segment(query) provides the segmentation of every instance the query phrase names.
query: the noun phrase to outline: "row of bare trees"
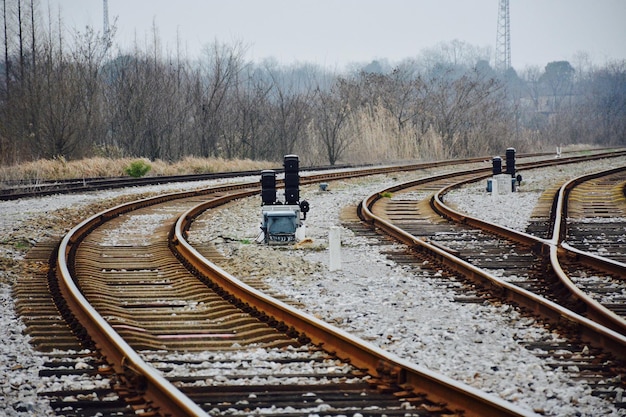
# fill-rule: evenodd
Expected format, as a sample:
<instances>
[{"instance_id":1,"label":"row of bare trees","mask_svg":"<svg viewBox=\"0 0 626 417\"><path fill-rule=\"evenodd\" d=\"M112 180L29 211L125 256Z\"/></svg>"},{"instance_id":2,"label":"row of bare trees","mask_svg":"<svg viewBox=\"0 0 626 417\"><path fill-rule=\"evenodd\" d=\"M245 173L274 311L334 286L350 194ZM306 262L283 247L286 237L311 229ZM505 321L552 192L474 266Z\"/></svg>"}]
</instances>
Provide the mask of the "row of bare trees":
<instances>
[{"instance_id":1,"label":"row of bare trees","mask_svg":"<svg viewBox=\"0 0 626 417\"><path fill-rule=\"evenodd\" d=\"M611 63L602 68L575 69L566 61L550 62L544 69L528 68L519 76L514 70L498 75L488 66L488 52L457 41L423 52L418 58L404 61L392 67L380 61L338 75L308 64L286 67L269 60L257 64L246 60L244 45L208 44L200 58L191 61L178 52L164 54L155 28L150 44L114 54L111 41L89 28L67 35L60 20L39 16L36 0L3 0L3 60L0 64L0 163L7 165L40 158L76 159L95 155L143 157L173 161L189 156L281 160L284 154L298 153L306 163L327 163L463 157L473 155L497 154L511 145L524 152L567 143L591 143L603 145L625 145L626 130L626 63Z\"/></svg>"}]
</instances>

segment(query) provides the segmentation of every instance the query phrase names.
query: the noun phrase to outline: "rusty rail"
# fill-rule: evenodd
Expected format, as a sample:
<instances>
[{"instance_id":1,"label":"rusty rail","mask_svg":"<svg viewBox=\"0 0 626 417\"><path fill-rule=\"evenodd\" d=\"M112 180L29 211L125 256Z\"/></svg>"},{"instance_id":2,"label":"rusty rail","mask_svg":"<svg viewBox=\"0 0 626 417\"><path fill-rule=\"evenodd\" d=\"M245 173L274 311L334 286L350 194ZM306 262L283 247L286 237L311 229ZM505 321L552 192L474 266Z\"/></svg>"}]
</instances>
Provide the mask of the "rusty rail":
<instances>
[{"instance_id":1,"label":"rusty rail","mask_svg":"<svg viewBox=\"0 0 626 417\"><path fill-rule=\"evenodd\" d=\"M574 297L585 303L587 307L587 314L596 321L618 331L623 335L626 335L626 321L621 317L605 307L576 286L562 269L559 258L565 256L575 257L593 267L614 274L619 277L626 277L626 264L588 253L575 249L565 243L567 222L568 197L572 189L578 185L588 180L624 171L626 167L617 168L581 176L566 182L559 190L556 197L556 211L552 238L550 242L550 258L552 267L559 279L566 287Z\"/></svg>"},{"instance_id":2,"label":"rusty rail","mask_svg":"<svg viewBox=\"0 0 626 417\"><path fill-rule=\"evenodd\" d=\"M203 410L169 382L158 372L142 360L139 356L91 305L85 298L73 278L68 263L68 259L82 237L111 216L108 212L103 212L95 215L73 228L63 239L60 245L56 272L61 291L73 314L88 331L102 355L106 357L117 373L129 375L139 385L155 407L167 414L185 416L208 416ZM129 210L129 204L113 209L113 213Z\"/></svg>"},{"instance_id":3,"label":"rusty rail","mask_svg":"<svg viewBox=\"0 0 626 417\"><path fill-rule=\"evenodd\" d=\"M161 195L120 205L96 214L80 223L67 233L60 244L56 261L55 274L59 284L59 288L72 314L86 329L99 350L106 358L117 373L129 375L140 387L150 405L167 414L195 416L207 414L143 361L134 351L89 303L83 295L72 273L75 253L82 240L92 231L104 223L127 212L172 200L200 196L210 193L222 192L235 194L237 198L258 193L261 185L255 181L248 183L237 183L214 187L208 190L198 190ZM444 162L361 169L354 171L327 173L304 177L301 184L326 180L378 174L402 170L420 169L439 165ZM223 198L224 202L235 197L231 196Z\"/></svg>"},{"instance_id":4,"label":"rusty rail","mask_svg":"<svg viewBox=\"0 0 626 417\"><path fill-rule=\"evenodd\" d=\"M368 373L383 380L390 380L395 384L412 388L419 392L426 392L431 400L446 403L450 409L466 410L464 416L530 416L535 414L522 409L508 402L404 360L301 311L296 309L253 288L239 280L205 258L186 240L186 232L195 217L207 209L232 200L234 196L226 196L220 200L201 204L191 209L181 216L174 227L172 234L172 249L197 273L216 284L241 302L259 311L277 321L279 327L289 328L309 340L357 367L367 369Z\"/></svg>"},{"instance_id":5,"label":"rusty rail","mask_svg":"<svg viewBox=\"0 0 626 417\"><path fill-rule=\"evenodd\" d=\"M296 329L331 351L336 351L338 355L348 358L357 366L367 367L373 373L413 387L425 390L434 398L471 411L466 415L533 415L508 403L446 378L431 375L428 371L406 362L364 342L354 342L349 335L303 314L240 283L218 268L214 268L187 244L184 238L185 225L197 214L191 211L184 215L178 223L172 246L189 256L194 266L223 285L236 296L257 304L268 314ZM116 372L128 374L140 383L141 389L151 405L167 414L178 415L206 415L203 411L146 364L89 304L83 295L71 272L75 252L82 239L101 224L126 212L175 199L200 196L209 192L223 191L234 194L224 198L223 202L244 196L259 193L259 183L237 183L213 188L209 191L201 190L163 195L120 205L92 216L73 228L63 239L59 247L55 273L58 279L61 292L65 298L72 313L88 330L98 349L111 363ZM302 177L301 184L325 180L420 169L446 163L445 162L365 169L355 172L329 173ZM508 291L508 285L497 284ZM450 400L450 389L455 393ZM437 248L445 258L446 253ZM488 172L487 168L476 171Z\"/></svg>"},{"instance_id":6,"label":"rusty rail","mask_svg":"<svg viewBox=\"0 0 626 417\"><path fill-rule=\"evenodd\" d=\"M587 180L608 175L626 170L625 166L604 171L585 175L573 179L561 186L555 198L554 211L554 224L552 238L547 240L485 221L454 210L444 203L442 196L452 189L475 180L465 180L449 186L441 190L434 195L432 203L436 210L444 216L457 222L467 224L533 248L534 252L549 256L552 268L560 281L567 289L571 296L585 304L587 316L599 324L617 332L623 337L626 333L626 321L582 291L575 285L563 270L558 257L567 256L577 257L595 268L622 276L626 276L626 266L622 263L574 249L564 242L567 216L567 198L571 190L577 185ZM622 345L623 350L626 345Z\"/></svg>"},{"instance_id":7,"label":"rusty rail","mask_svg":"<svg viewBox=\"0 0 626 417\"><path fill-rule=\"evenodd\" d=\"M435 209L442 215L455 221L467 224L531 247L535 252L549 257L554 271L573 297L586 304L588 319L552 303L511 284L514 288L514 293L520 295L507 294L507 298L517 302L536 312L540 312L553 321L564 322L570 325L575 325L586 340L595 345L600 346L610 351L620 358L626 358L626 322L621 318L584 293L569 279L560 266L559 259L560 253L566 250L560 246L563 234L562 225L566 217L566 189L570 189L584 177L580 177L569 182L562 187L555 198L557 199L553 236L550 240L543 239L482 220L456 211L444 204L442 196L451 189L474 180L466 180L449 186L439 191L433 196L432 203ZM486 272L481 271L482 283L502 281ZM602 262L607 269L618 267L615 262ZM460 272L465 268L459 267L454 267ZM480 279L474 274L469 274L475 279ZM594 257L598 263L600 257ZM623 275L624 269L619 268Z\"/></svg>"}]
</instances>

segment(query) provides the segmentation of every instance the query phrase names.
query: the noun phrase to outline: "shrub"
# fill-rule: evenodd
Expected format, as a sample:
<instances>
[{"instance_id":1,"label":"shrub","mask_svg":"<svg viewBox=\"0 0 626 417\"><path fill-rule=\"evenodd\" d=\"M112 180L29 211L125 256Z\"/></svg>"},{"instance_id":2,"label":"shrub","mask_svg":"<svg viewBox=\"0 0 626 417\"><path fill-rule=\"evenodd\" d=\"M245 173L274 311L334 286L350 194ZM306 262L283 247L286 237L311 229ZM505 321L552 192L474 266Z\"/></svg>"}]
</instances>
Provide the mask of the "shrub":
<instances>
[{"instance_id":1,"label":"shrub","mask_svg":"<svg viewBox=\"0 0 626 417\"><path fill-rule=\"evenodd\" d=\"M129 166L125 168L125 173L135 178L143 177L151 168L150 164L144 160L137 160L132 162L131 162Z\"/></svg>"}]
</instances>

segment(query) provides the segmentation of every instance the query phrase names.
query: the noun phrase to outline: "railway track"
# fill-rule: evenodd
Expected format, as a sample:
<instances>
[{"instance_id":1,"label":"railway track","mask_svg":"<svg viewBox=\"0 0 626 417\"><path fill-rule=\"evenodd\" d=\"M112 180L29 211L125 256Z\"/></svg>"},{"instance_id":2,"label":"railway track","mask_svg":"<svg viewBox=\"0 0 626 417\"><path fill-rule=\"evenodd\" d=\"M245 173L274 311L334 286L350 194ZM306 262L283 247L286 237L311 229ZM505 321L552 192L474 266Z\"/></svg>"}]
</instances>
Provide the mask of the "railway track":
<instances>
[{"instance_id":1,"label":"railway track","mask_svg":"<svg viewBox=\"0 0 626 417\"><path fill-rule=\"evenodd\" d=\"M549 240L544 239L491 224L455 211L443 203L443 195L453 187L458 186L458 183L444 188L433 196L433 205L439 213L459 223L470 225L484 231L503 237L508 241L529 248L531 253L537 257L531 264L536 265L543 265L546 270L539 278L535 273L530 281L538 284L543 289L542 294L578 313L583 314L594 321L615 331L622 335L626 334L626 323L578 291L571 283L570 279L563 273L559 257L559 247L564 233L562 225L567 217L565 200L567 196L567 187L574 182L570 181L561 188L555 197L552 206L554 211L549 217L554 228L549 234L553 237ZM623 275L624 271L621 266L611 263L615 268L617 273ZM598 334L591 332L588 336L590 340L597 340ZM614 348L617 354L624 350L618 347L623 343L619 342ZM532 310L540 310L539 304L531 302ZM553 287L549 292L545 291L546 286ZM611 335L607 339L614 339ZM599 264L600 259L596 258ZM513 273L507 275L517 275ZM505 254L500 256L509 256Z\"/></svg>"},{"instance_id":2,"label":"railway track","mask_svg":"<svg viewBox=\"0 0 626 417\"><path fill-rule=\"evenodd\" d=\"M597 391L615 400L618 408L626 408L619 395L623 389L624 359L626 348L626 323L623 316L625 286L620 277L626 276L625 264L573 251L570 246L562 242L565 236L576 236L579 242L597 242L599 236L610 236L601 243L609 246L625 236L619 217L624 207L624 167L570 181L558 190L552 204L543 204L544 208L553 208L559 212L537 214L542 220L542 227L532 226L542 234L554 236L550 240L498 226L457 211L444 203L445 193L476 178L442 178L401 184L369 196L362 203L362 217L370 224L408 245L418 259L432 259L446 270L464 275L475 288L458 296L461 301L502 300L522 306L544 320L554 323L561 333L574 342L567 349L580 352L585 343L600 350L586 359L589 368L613 381ZM600 214L618 218L616 223L601 222L585 234L568 213L566 206L583 218ZM541 347L548 356L564 347L547 344ZM590 281L584 279L589 275L602 277ZM569 218L567 232L559 226L564 225ZM613 256L619 257L619 249L613 249ZM394 198L380 198L391 192ZM556 225L553 230L545 229L551 224ZM572 280L579 283L583 290L573 284ZM567 274L563 270L563 263L567 264ZM568 368L566 362L558 366ZM599 368L597 362L605 362Z\"/></svg>"},{"instance_id":3,"label":"railway track","mask_svg":"<svg viewBox=\"0 0 626 417\"><path fill-rule=\"evenodd\" d=\"M626 166L573 179L562 187L561 193L563 197L562 210L558 240L561 250L556 252L563 280L567 279L586 296L586 304L593 305L587 310L601 310L603 316L609 316L607 322L615 323L614 328L624 334L626 333L626 258L626 217L626 197L625 193L626 181Z\"/></svg>"},{"instance_id":4,"label":"railway track","mask_svg":"<svg viewBox=\"0 0 626 417\"><path fill-rule=\"evenodd\" d=\"M573 181L572 187L567 196L567 222L565 226L566 233L562 243L566 243L567 247L615 261L623 264L626 263L626 245L624 239L624 231L626 227L626 203L625 199L626 173L622 170L611 170L604 175L584 176Z\"/></svg>"},{"instance_id":5,"label":"railway track","mask_svg":"<svg viewBox=\"0 0 626 417\"><path fill-rule=\"evenodd\" d=\"M337 358L308 343L305 337L292 330L251 313L210 282L202 282L197 276L186 271L168 249L167 234L178 214L201 202L197 198L164 207L150 207L133 214L132 218L139 216L156 217L161 230L154 230L143 222L130 237L128 220L116 219L127 240L115 243L113 248L108 247L106 236L94 232L79 246L76 276L90 276L90 280L81 279L81 290L117 332L155 368L161 371L169 381L209 413L224 413L234 408L242 411L276 407L284 409L289 407L304 411L331 407L338 409L379 404L386 413L405 412L411 396L384 395L376 384L359 369L343 363ZM92 259L91 252L101 258L94 268L82 259ZM185 359L171 358L171 353L186 352ZM167 222L158 219L165 213L175 213ZM132 267L124 267L124 259L130 259ZM293 378L303 382L299 384L289 383ZM204 355L200 361L194 353ZM111 224L103 232L110 233ZM241 356L255 358L241 360ZM205 199L219 198L209 195Z\"/></svg>"},{"instance_id":6,"label":"railway track","mask_svg":"<svg viewBox=\"0 0 626 417\"><path fill-rule=\"evenodd\" d=\"M237 179L245 177L259 177L261 170L174 175L150 176L137 178L131 177L111 177L79 178L59 180L9 181L0 182L0 201L13 200L31 197L40 197L55 194L67 194L133 187L137 187L175 183L217 180ZM461 161L441 161L383 168L366 165L356 166L350 165L318 166L306 167L302 169L313 173L318 172L342 170L362 170L367 171L371 169L377 172L384 170L392 171L402 169L411 169L458 164L463 163L481 162L484 158L472 158ZM544 157L548 154L539 153L525 155L529 157ZM276 173L283 173L284 171L281 167L273 168Z\"/></svg>"},{"instance_id":7,"label":"railway track","mask_svg":"<svg viewBox=\"0 0 626 417\"><path fill-rule=\"evenodd\" d=\"M15 200L30 197L38 197L55 194L65 194L124 188L125 187L136 187L174 183L216 180L220 180L260 175L261 170L250 170L248 171L226 172L195 174L151 176L137 178L133 177L109 177L81 178L58 180L12 181L0 182L0 200ZM348 169L353 167L348 165L331 167L309 167L308 170L315 171L334 170L340 168ZM278 172L282 172L282 168L274 168Z\"/></svg>"},{"instance_id":8,"label":"railway track","mask_svg":"<svg viewBox=\"0 0 626 417\"><path fill-rule=\"evenodd\" d=\"M125 350L128 343L138 350L163 351L224 349L228 346L253 344L272 349L303 345L314 356L307 361L331 362L327 371L315 370L308 377L312 380L307 384L298 384L286 391L286 407L304 407L313 405L313 410L331 407L338 410L358 406L364 409L381 404L390 404L380 409L389 414L411 412L438 415L452 411L439 401L434 401L423 393L415 393L395 375L399 370L391 368L376 356L376 369L365 370L352 364L347 372L338 364L345 360L359 363L332 350L324 359L315 359L316 346L308 343L309 336L272 318L266 313L241 305L223 314L234 319L232 323L223 317L209 317L233 301L232 296L208 282L203 291L197 292L199 281L193 274L185 273L190 282L183 281L181 266L171 254L172 265L164 264L162 257L167 257L167 226L173 220L168 213L179 213L189 205L198 205L200 197L192 193L159 209L152 200L118 207L87 220L64 238L58 257L57 276L65 299L77 298L81 302L68 308L83 322L88 316L98 323L87 331L79 325L75 332L82 335L88 333L94 350L99 352L116 374L114 387L120 396L133 398L133 407L146 411L157 409L174 415L200 413L197 407L152 370L139 355L130 354ZM445 380L446 390L455 388L463 393L462 401L470 401L471 408L479 410L495 408L499 414L515 409L496 399L485 400L484 395L474 390L459 390L455 382ZM126 216L127 212L132 214L130 222L123 222L123 230L133 229L133 222L138 222L135 231L140 240L154 237L166 247L158 247L156 243L137 242L129 232L120 241L107 242L107 231ZM246 399L238 400L246 409L262 408L264 403L255 392L253 402L249 383L234 390L247 395ZM218 406L204 399L216 388L201 390L195 387L193 395L204 406L215 412ZM229 190L222 188L212 191L208 205L221 204ZM195 378L204 381L206 377L172 376L173 383L181 386L180 391ZM270 396L274 404L280 404L281 390L274 381L275 393ZM215 301L218 306L209 306L213 301L209 286L227 300ZM238 197L259 192L255 186L249 191L243 185L237 192ZM157 218L158 227L149 228L141 219ZM168 361L154 366L167 370L173 366ZM270 375L268 379L279 380L290 375ZM331 350L329 340L324 336L325 350ZM173 245L179 246L182 236L176 236ZM257 326L266 328L259 335L255 334ZM268 392L268 386L262 385L258 392ZM220 398L229 397L222 386ZM225 407L232 408L232 402L222 401ZM83 297L93 304L85 308ZM137 396L152 399L137 402ZM66 263L66 256L77 261ZM234 326L238 320L242 322L240 328ZM193 217L186 213L181 219ZM156 202L169 199L160 197ZM216 322L213 328L208 321ZM98 227L103 222L107 228ZM236 374L231 379L241 379ZM197 317L201 313L210 315Z\"/></svg>"},{"instance_id":9,"label":"railway track","mask_svg":"<svg viewBox=\"0 0 626 417\"><path fill-rule=\"evenodd\" d=\"M403 363L366 345L357 356L345 346L350 337L332 329L316 330L317 320L302 319L297 312L287 319L283 303L265 300L251 287L246 286L197 257L194 248L187 248L177 254L193 274L188 273L163 245L162 236L170 234L172 248L184 247L186 223L198 213L233 198L236 189L236 198L257 193L259 188L242 185L211 190L208 196L201 193L187 193L173 197L161 197L119 207L85 221L66 236L61 245L56 270L61 293L67 298L88 298L102 313L96 313L93 307L61 307L80 321L104 315L108 321L96 324L96 334L77 323L72 330L85 338L80 342L99 354L93 362L105 364L99 368L113 374L111 387L136 410L194 414L199 412L198 403L211 410L219 410L208 398L208 391L219 392L222 399L227 396L223 388L206 390L195 385L200 381L213 380L210 369L200 376L176 373L176 360L157 358L165 351L224 351L238 337L255 332L257 327L266 327L270 335L267 340L253 337L242 343L267 344L269 358L279 350L289 349L319 355L321 344L327 350L320 362L328 362L324 371L317 370L307 377L324 380L339 378L320 391L349 391L346 382L354 384L356 397L351 400L336 400L339 405L351 406L369 395L386 395L393 403L386 412L415 409L416 415L436 415L462 410L468 415L521 415L528 414L511 405L443 378L428 376L426 371ZM127 216L133 218L141 231L146 229L141 219L157 219L158 224L138 241L129 235L119 241L107 243L107 228ZM238 312L227 313L226 317L253 315L256 320L243 319L242 328L232 331L234 325L224 318L206 317L198 318L192 315L215 310L212 304L234 306ZM259 394L250 394L249 384L241 384L237 401L243 410L253 408ZM312 382L304 395L299 388L301 408L310 405L311 398L303 400L302 396L322 399L312 388L320 385ZM166 372L173 372L170 383L148 367L147 362ZM128 343L147 352L142 356L120 350ZM107 341L111 327L127 337ZM345 174L309 178L310 182L333 179ZM172 400L180 391L187 392L185 399ZM230 357L224 360L228 369L237 359ZM177 217L177 228L171 232L171 224ZM212 320L220 323L216 327L206 326ZM375 397L374 404L382 402L382 397ZM227 380L238 380L234 372ZM274 384L270 390L283 391ZM450 389L456 390L450 402ZM189 208L181 218L175 216ZM229 400L223 406L228 407L234 402ZM121 226L125 231L130 225L126 223ZM284 398L294 398L293 391ZM197 402L188 402L189 397L195 398ZM316 405L323 408L323 400ZM279 401L275 395L270 401ZM359 175L371 175L362 171Z\"/></svg>"},{"instance_id":10,"label":"railway track","mask_svg":"<svg viewBox=\"0 0 626 417\"><path fill-rule=\"evenodd\" d=\"M133 177L102 177L47 180L32 180L0 181L0 201L16 200L31 197L39 197L57 194L70 194L133 187L203 181L235 179L246 177L258 177L262 170L249 170L245 171L173 175L149 176L137 178ZM482 162L485 158L478 157L461 160L435 161L437 162L397 166L390 166L386 168L376 167L369 165L345 165L304 167L303 170L314 173L327 171L346 170L362 170L371 172L385 170L389 172L405 169L409 170L413 169L451 165L466 163ZM552 154L544 153L524 154L523 157L532 158L548 157ZM283 167L272 168L276 173L284 173ZM603 148L596 151L602 152Z\"/></svg>"}]
</instances>

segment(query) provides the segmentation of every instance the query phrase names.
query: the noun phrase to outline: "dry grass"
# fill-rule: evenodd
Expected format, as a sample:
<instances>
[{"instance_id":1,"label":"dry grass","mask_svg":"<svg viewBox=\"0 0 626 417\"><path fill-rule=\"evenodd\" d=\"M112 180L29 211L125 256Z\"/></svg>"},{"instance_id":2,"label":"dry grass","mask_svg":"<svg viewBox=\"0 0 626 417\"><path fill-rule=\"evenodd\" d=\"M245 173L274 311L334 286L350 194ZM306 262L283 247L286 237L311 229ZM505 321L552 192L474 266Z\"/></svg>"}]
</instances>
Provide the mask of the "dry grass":
<instances>
[{"instance_id":1,"label":"dry grass","mask_svg":"<svg viewBox=\"0 0 626 417\"><path fill-rule=\"evenodd\" d=\"M18 165L4 167L0 167L0 181L6 181L25 180L33 182L63 179L107 177L123 177L128 175L124 172L132 162L142 158L127 158L115 159L100 157L72 161L67 161L61 157L49 160L39 160ZM142 159L152 167L146 176L154 176L239 171L276 168L281 164L264 161L212 159L196 158L189 157L172 164L160 160L152 161Z\"/></svg>"},{"instance_id":2,"label":"dry grass","mask_svg":"<svg viewBox=\"0 0 626 417\"><path fill-rule=\"evenodd\" d=\"M431 159L440 156L432 154L436 151L436 138L430 138L428 147L420 148L417 140L418 134L410 127L406 126L402 129L399 128L397 120L385 109L380 105L370 109L361 109L352 116L346 127L349 136L358 137L358 141L353 142L346 152L346 159L357 163L377 161L381 162L424 159Z\"/></svg>"},{"instance_id":3,"label":"dry grass","mask_svg":"<svg viewBox=\"0 0 626 417\"><path fill-rule=\"evenodd\" d=\"M126 170L133 161L142 160L152 167L146 176L155 176L271 169L280 167L280 163L264 161L240 160L229 160L218 158L203 158L189 157L174 163L168 163L160 160L152 161L140 158L118 158L94 157L87 159L67 161L63 158L56 158L48 160L39 160L18 165L0 167L0 183L10 181L27 181L34 183L52 180L103 177L127 177ZM346 134L360 139L353 142L346 151L340 163L384 163L390 161L415 160L433 160L444 159L445 153L441 139L431 130L417 139L419 135L409 127L400 132L392 116L377 108L376 113L379 123L368 122L369 118L362 114L355 115L346 126ZM327 163L323 154L307 148L301 158L301 163L322 165ZM588 150L595 147L587 145L567 145L562 148L563 152L570 152ZM549 151L555 149L550 146L544 146L534 143L527 146L524 152Z\"/></svg>"}]
</instances>

